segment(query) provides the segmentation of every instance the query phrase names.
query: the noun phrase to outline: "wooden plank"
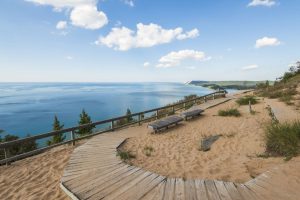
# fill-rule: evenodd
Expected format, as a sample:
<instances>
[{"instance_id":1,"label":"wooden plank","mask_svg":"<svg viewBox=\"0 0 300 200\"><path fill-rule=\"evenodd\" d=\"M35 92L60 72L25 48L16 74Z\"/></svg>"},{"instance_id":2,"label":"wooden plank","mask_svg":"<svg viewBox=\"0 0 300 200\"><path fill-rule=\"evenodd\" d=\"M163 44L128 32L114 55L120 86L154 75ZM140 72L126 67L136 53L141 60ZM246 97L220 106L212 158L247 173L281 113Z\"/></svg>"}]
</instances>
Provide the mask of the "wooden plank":
<instances>
[{"instance_id":1,"label":"wooden plank","mask_svg":"<svg viewBox=\"0 0 300 200\"><path fill-rule=\"evenodd\" d=\"M159 175L152 173L152 174L141 181L137 184L128 189L123 193L116 198L122 200L140 199L143 197L150 191L160 184L160 183L166 178Z\"/></svg>"},{"instance_id":2,"label":"wooden plank","mask_svg":"<svg viewBox=\"0 0 300 200\"><path fill-rule=\"evenodd\" d=\"M215 185L217 190L220 197L220 199L225 200L232 200L232 199L227 190L223 182L221 181L214 180Z\"/></svg>"},{"instance_id":3,"label":"wooden plank","mask_svg":"<svg viewBox=\"0 0 300 200\"><path fill-rule=\"evenodd\" d=\"M217 190L215 186L214 181L210 180L205 180L204 182L206 187L208 196L210 200L220 200L220 198Z\"/></svg>"},{"instance_id":4,"label":"wooden plank","mask_svg":"<svg viewBox=\"0 0 300 200\"><path fill-rule=\"evenodd\" d=\"M166 179L163 180L163 181L159 183L156 187L149 192L145 196L140 199L144 200L163 200L165 189L166 183Z\"/></svg>"},{"instance_id":5,"label":"wooden plank","mask_svg":"<svg viewBox=\"0 0 300 200\"><path fill-rule=\"evenodd\" d=\"M205 180L195 180L195 185L197 197L197 199L202 200L209 200L206 188L204 181Z\"/></svg>"},{"instance_id":6,"label":"wooden plank","mask_svg":"<svg viewBox=\"0 0 300 200\"><path fill-rule=\"evenodd\" d=\"M248 200L255 200L259 199L261 200L263 199L258 196L252 191L244 185L242 184L235 184L236 187L239 192L244 199L246 200L250 199Z\"/></svg>"},{"instance_id":7,"label":"wooden plank","mask_svg":"<svg viewBox=\"0 0 300 200\"><path fill-rule=\"evenodd\" d=\"M193 180L186 180L185 183L185 199L190 200L197 200L197 196L196 192L195 181Z\"/></svg>"},{"instance_id":8,"label":"wooden plank","mask_svg":"<svg viewBox=\"0 0 300 200\"><path fill-rule=\"evenodd\" d=\"M92 185L86 188L86 190L76 193L78 196L84 198L82 199L88 198L92 196L101 193L99 192L105 193L106 191L105 189L109 188L114 185L119 185L120 182L125 180L129 180L133 179L143 173L144 172L140 169L135 167L126 172L119 174L114 174L114 176L110 176L104 179L101 179Z\"/></svg>"},{"instance_id":9,"label":"wooden plank","mask_svg":"<svg viewBox=\"0 0 300 200\"><path fill-rule=\"evenodd\" d=\"M184 200L185 198L185 193L184 188L185 188L184 184L185 186L183 179L179 178L176 178L175 183L175 199L178 200Z\"/></svg>"},{"instance_id":10,"label":"wooden plank","mask_svg":"<svg viewBox=\"0 0 300 200\"><path fill-rule=\"evenodd\" d=\"M152 172L143 171L140 175L129 181L124 181L122 184L114 185L109 189L111 189L109 193L105 195L96 195L91 198L92 199L97 200L95 199L99 199L99 197L102 199L119 199L116 197L118 197L126 191L128 190L135 185L138 184L144 179L154 174L150 173Z\"/></svg>"},{"instance_id":11,"label":"wooden plank","mask_svg":"<svg viewBox=\"0 0 300 200\"><path fill-rule=\"evenodd\" d=\"M167 200L173 200L175 195L175 179L173 178L168 178L166 184L164 196L164 198L162 199Z\"/></svg>"},{"instance_id":12,"label":"wooden plank","mask_svg":"<svg viewBox=\"0 0 300 200\"><path fill-rule=\"evenodd\" d=\"M231 182L223 182L232 200L240 200L244 199L241 195L239 191L237 189L235 185ZM246 198L245 200L247 200Z\"/></svg>"}]
</instances>

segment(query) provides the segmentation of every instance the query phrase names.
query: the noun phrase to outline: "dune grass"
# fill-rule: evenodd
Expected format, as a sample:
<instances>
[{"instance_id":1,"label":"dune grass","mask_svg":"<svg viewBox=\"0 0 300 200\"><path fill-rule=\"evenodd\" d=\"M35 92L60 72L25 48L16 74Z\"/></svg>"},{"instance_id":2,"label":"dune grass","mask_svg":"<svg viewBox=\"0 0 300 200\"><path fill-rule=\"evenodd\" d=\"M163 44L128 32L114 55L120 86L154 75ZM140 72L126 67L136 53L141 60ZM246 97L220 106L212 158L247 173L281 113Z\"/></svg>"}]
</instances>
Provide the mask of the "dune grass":
<instances>
[{"instance_id":1,"label":"dune grass","mask_svg":"<svg viewBox=\"0 0 300 200\"><path fill-rule=\"evenodd\" d=\"M131 159L135 158L135 154L134 156L130 151L123 151L119 150L117 153L117 157L118 155L122 161L127 161Z\"/></svg>"},{"instance_id":2,"label":"dune grass","mask_svg":"<svg viewBox=\"0 0 300 200\"><path fill-rule=\"evenodd\" d=\"M242 105L247 105L249 104L249 100L252 105L253 105L259 102L258 101L254 96L244 96L246 97L242 97L237 100L236 101L237 104Z\"/></svg>"},{"instance_id":3,"label":"dune grass","mask_svg":"<svg viewBox=\"0 0 300 200\"><path fill-rule=\"evenodd\" d=\"M241 113L235 108L230 108L232 109L223 110L219 110L218 113L219 116L232 116L237 117L241 116Z\"/></svg>"},{"instance_id":4,"label":"dune grass","mask_svg":"<svg viewBox=\"0 0 300 200\"><path fill-rule=\"evenodd\" d=\"M294 121L296 122L289 123L285 123L281 124L277 123L273 123L266 128L266 152L268 155L275 156L285 156L287 160L299 154L300 150L300 121Z\"/></svg>"}]
</instances>

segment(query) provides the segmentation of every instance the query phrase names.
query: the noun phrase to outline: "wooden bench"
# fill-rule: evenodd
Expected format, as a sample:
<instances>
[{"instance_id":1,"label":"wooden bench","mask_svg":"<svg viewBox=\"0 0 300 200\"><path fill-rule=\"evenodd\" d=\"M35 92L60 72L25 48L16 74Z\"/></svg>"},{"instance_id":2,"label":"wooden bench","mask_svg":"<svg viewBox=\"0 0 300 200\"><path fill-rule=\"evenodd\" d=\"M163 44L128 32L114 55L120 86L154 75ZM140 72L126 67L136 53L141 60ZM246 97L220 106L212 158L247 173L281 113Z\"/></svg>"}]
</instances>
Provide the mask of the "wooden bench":
<instances>
[{"instance_id":1,"label":"wooden bench","mask_svg":"<svg viewBox=\"0 0 300 200\"><path fill-rule=\"evenodd\" d=\"M148 128L152 128L153 129L155 133L163 129L166 129L170 128L168 127L172 125L176 125L180 122L183 121L183 118L179 116L169 116L171 117L167 117L163 119L153 122L148 125Z\"/></svg>"},{"instance_id":2,"label":"wooden bench","mask_svg":"<svg viewBox=\"0 0 300 200\"><path fill-rule=\"evenodd\" d=\"M186 111L182 113L181 114L182 117L186 120L189 118L194 118L192 117L200 116L202 112L203 114L204 110L200 109L194 109L192 110Z\"/></svg>"}]
</instances>

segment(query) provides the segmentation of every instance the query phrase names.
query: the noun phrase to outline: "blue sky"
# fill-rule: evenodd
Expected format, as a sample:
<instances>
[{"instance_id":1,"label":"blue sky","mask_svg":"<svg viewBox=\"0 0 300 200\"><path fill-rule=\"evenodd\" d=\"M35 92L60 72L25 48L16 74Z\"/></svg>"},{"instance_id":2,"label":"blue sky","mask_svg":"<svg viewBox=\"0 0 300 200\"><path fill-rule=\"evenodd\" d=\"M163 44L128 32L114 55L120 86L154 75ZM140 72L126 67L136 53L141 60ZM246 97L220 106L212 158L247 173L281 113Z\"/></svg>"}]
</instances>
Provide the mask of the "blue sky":
<instances>
[{"instance_id":1,"label":"blue sky","mask_svg":"<svg viewBox=\"0 0 300 200\"><path fill-rule=\"evenodd\" d=\"M299 51L300 43L300 1L270 0L217 0L213 1L195 0L176 1L172 0L61 0L0 0L0 82L7 82L57 82L169 82L183 82L191 80L257 80L274 79L287 70L289 65L300 59Z\"/></svg>"}]
</instances>

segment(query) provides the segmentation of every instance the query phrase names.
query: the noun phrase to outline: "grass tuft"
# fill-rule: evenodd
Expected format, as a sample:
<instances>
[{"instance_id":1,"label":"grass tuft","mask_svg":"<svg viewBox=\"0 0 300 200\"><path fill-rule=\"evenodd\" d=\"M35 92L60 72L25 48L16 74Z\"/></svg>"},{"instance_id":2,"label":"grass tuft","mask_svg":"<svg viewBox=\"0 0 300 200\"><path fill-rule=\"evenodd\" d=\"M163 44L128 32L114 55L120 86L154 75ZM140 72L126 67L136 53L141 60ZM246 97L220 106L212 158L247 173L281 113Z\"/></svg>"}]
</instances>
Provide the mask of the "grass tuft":
<instances>
[{"instance_id":1,"label":"grass tuft","mask_svg":"<svg viewBox=\"0 0 300 200\"><path fill-rule=\"evenodd\" d=\"M285 123L281 124L277 123L274 123L268 126L266 130L266 153L273 156L285 156L287 161L288 160L297 155L300 151L300 121L296 121L292 123Z\"/></svg>"},{"instance_id":2,"label":"grass tuft","mask_svg":"<svg viewBox=\"0 0 300 200\"><path fill-rule=\"evenodd\" d=\"M240 105L248 105L250 100L251 105L253 105L259 102L258 101L254 96L246 96L244 97L239 98L236 102L237 103Z\"/></svg>"},{"instance_id":3,"label":"grass tuft","mask_svg":"<svg viewBox=\"0 0 300 200\"><path fill-rule=\"evenodd\" d=\"M117 153L117 157L118 155L122 161L126 161L134 158L137 156L133 155L130 151L118 151Z\"/></svg>"},{"instance_id":4,"label":"grass tuft","mask_svg":"<svg viewBox=\"0 0 300 200\"><path fill-rule=\"evenodd\" d=\"M230 108L232 109L223 110L219 110L218 113L219 116L233 116L237 117L241 116L240 112L236 109L234 108Z\"/></svg>"},{"instance_id":5,"label":"grass tuft","mask_svg":"<svg viewBox=\"0 0 300 200\"><path fill-rule=\"evenodd\" d=\"M153 147L149 146L145 146L143 151L144 153L147 157L151 156L152 152L154 151Z\"/></svg>"}]
</instances>

